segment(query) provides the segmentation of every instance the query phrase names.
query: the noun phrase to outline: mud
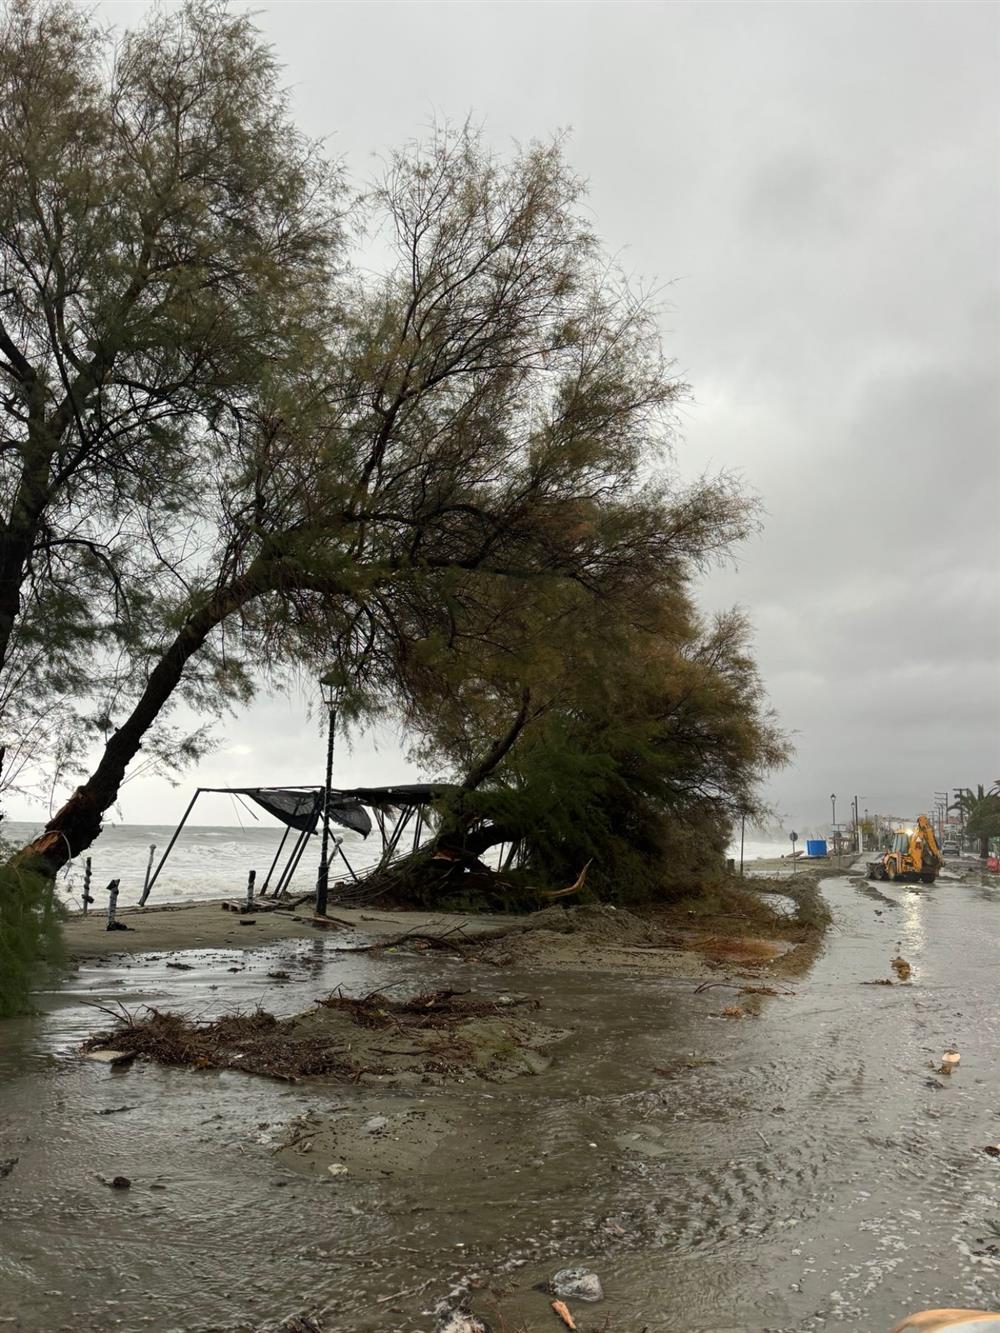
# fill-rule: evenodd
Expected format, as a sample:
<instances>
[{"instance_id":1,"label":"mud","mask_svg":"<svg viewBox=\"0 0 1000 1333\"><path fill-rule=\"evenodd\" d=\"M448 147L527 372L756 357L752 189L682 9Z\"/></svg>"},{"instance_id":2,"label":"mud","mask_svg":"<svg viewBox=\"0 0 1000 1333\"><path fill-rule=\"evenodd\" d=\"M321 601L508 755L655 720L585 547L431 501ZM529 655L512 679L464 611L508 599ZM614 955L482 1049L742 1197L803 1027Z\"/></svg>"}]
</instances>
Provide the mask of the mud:
<instances>
[{"instance_id":1,"label":"mud","mask_svg":"<svg viewBox=\"0 0 1000 1333\"><path fill-rule=\"evenodd\" d=\"M927 888L873 886L840 878L823 882L835 925L811 971L789 983L774 979L772 962L752 967L702 955L700 978L625 967L496 966L457 954L344 953L329 936L277 941L249 953L213 950L95 960L39 998L39 1015L0 1028L0 1162L15 1162L0 1180L0 1282L8 1325L25 1333L69 1329L251 1333L297 1311L315 1313L326 1333L432 1333L435 1305L456 1288L496 1330L558 1328L544 1285L562 1268L583 1266L600 1276L606 1300L591 1307L568 1301L581 1330L614 1333L809 1333L835 1325L878 1333L918 1306L990 1307L1000 1286L1000 1165L982 1149L998 1140L1000 1004L996 985L1000 884L971 870ZM437 1086L288 1085L227 1070L194 1071L138 1062L124 1069L96 1066L79 1055L80 1042L104 1021L87 1002L179 1007L206 1020L238 1003L290 1015L339 985L349 994L413 995L439 986L486 995L525 993L540 1001L537 1020L565 1033L538 1072L495 1083L476 1078ZM741 1022L722 1017L725 1006L755 998L738 991L762 985L782 991ZM690 923L693 936L727 938L718 924ZM947 1078L935 1073L951 1048L962 1060ZM894 978L890 960L903 957L912 969L906 983ZM116 1175L130 1179L130 1190L108 1188ZM892 987L861 984L893 975Z\"/></svg>"}]
</instances>

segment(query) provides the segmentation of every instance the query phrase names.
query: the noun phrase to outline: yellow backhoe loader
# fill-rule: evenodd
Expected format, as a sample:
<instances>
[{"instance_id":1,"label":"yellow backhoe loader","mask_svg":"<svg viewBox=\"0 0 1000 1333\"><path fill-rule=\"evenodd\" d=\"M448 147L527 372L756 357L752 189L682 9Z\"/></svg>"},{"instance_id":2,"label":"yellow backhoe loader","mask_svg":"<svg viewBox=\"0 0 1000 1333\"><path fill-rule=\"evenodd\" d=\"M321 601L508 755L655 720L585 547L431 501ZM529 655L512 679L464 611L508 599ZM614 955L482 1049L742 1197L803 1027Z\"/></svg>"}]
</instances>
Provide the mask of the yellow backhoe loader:
<instances>
[{"instance_id":1,"label":"yellow backhoe loader","mask_svg":"<svg viewBox=\"0 0 1000 1333\"><path fill-rule=\"evenodd\" d=\"M883 880L919 881L930 884L934 882L942 864L942 857L930 820L922 813L913 828L900 829L895 832L891 848L883 853L879 859L868 863L868 877Z\"/></svg>"}]
</instances>

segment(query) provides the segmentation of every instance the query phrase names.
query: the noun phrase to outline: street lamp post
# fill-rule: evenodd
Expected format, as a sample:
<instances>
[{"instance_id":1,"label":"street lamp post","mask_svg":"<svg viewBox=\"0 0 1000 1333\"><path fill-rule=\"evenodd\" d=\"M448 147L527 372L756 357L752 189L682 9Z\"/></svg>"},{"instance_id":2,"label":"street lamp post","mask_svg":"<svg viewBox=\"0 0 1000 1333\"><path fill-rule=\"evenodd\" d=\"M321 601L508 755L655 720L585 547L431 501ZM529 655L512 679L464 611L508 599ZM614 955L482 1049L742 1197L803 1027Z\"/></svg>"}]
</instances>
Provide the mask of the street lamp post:
<instances>
[{"instance_id":1,"label":"street lamp post","mask_svg":"<svg viewBox=\"0 0 1000 1333\"><path fill-rule=\"evenodd\" d=\"M856 848L859 855L864 851L863 842L862 827L859 818L859 798L856 794L852 800L854 820Z\"/></svg>"},{"instance_id":2,"label":"street lamp post","mask_svg":"<svg viewBox=\"0 0 1000 1333\"><path fill-rule=\"evenodd\" d=\"M832 807L832 821L831 828L835 851L839 858L839 842L837 836L836 813L836 794L832 793L830 798Z\"/></svg>"},{"instance_id":3,"label":"street lamp post","mask_svg":"<svg viewBox=\"0 0 1000 1333\"><path fill-rule=\"evenodd\" d=\"M317 881L316 898L316 916L325 917L327 909L329 873L329 809L336 725L336 709L340 701L343 685L341 677L332 671L320 678L323 702L328 712L328 738L325 781L322 800L322 819L321 852Z\"/></svg>"},{"instance_id":4,"label":"street lamp post","mask_svg":"<svg viewBox=\"0 0 1000 1333\"><path fill-rule=\"evenodd\" d=\"M740 859L740 876L743 877L744 873L744 842L745 830L746 810L741 808L741 836Z\"/></svg>"}]
</instances>

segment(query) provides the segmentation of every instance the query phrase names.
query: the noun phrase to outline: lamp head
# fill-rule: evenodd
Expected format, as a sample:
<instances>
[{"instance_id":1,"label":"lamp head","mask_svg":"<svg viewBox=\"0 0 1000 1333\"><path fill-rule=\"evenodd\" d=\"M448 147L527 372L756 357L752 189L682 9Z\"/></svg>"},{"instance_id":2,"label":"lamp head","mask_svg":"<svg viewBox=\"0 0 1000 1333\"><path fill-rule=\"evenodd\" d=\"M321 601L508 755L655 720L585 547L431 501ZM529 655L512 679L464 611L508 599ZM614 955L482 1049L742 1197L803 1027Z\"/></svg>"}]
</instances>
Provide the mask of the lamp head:
<instances>
[{"instance_id":1,"label":"lamp head","mask_svg":"<svg viewBox=\"0 0 1000 1333\"><path fill-rule=\"evenodd\" d=\"M328 707L332 707L339 703L347 689L347 680L344 672L336 668L330 668L319 680L324 704Z\"/></svg>"}]
</instances>

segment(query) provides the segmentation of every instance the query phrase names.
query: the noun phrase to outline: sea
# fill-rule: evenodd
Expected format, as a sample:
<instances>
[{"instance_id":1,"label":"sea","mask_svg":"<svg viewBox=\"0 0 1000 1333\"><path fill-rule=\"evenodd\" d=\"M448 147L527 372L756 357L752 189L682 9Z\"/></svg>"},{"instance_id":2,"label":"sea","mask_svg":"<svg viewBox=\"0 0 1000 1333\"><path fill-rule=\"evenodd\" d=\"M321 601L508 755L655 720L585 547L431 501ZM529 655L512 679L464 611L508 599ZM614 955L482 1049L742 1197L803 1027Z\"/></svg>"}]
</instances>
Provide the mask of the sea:
<instances>
[{"instance_id":1,"label":"sea","mask_svg":"<svg viewBox=\"0 0 1000 1333\"><path fill-rule=\"evenodd\" d=\"M164 859L175 827L152 824L109 824L89 850L59 873L57 883L60 896L70 909L81 908L86 858L91 860L91 895L95 900L92 910L100 910L108 904L106 889L112 880L119 879L118 908L136 905L142 895L148 873L158 872L146 903L150 905L245 896L250 869L255 871L256 890L262 888L282 843L284 825L262 823L243 827L186 825ZM381 855L381 838L375 830L366 839L352 830L338 829L337 836L342 840L333 854L329 880L334 898L338 884L354 882L344 859L358 875L377 863ZM309 837L290 886L292 891L308 891L316 884L320 855L320 837ZM778 840L748 841L744 845L744 862L787 855L790 843ZM41 831L42 824L5 820L1 827L5 838L21 846ZM271 881L272 887L298 836L294 830L289 833ZM739 861L739 840L727 852ZM412 843L404 833L406 848Z\"/></svg>"},{"instance_id":2,"label":"sea","mask_svg":"<svg viewBox=\"0 0 1000 1333\"><path fill-rule=\"evenodd\" d=\"M261 889L281 844L285 827L276 822L242 827L185 825L163 862L147 900L149 905L245 896L250 869L256 871L256 888ZM151 824L107 825L90 849L60 872L57 881L60 896L71 909L81 907L86 857L91 859L91 895L95 900L93 911L107 907L106 887L114 879L120 879L118 908L136 905L143 892L148 867L155 871L165 854L176 827ZM330 886L352 879L342 857L346 856L357 875L377 863L381 854L381 840L376 830L365 839L351 830L339 829L340 847L334 852L330 873ZM290 886L307 892L316 882L320 856L320 837L309 837ZM1 828L6 838L19 846L40 832L42 825L5 820ZM294 829L289 832L271 886L299 836Z\"/></svg>"}]
</instances>

